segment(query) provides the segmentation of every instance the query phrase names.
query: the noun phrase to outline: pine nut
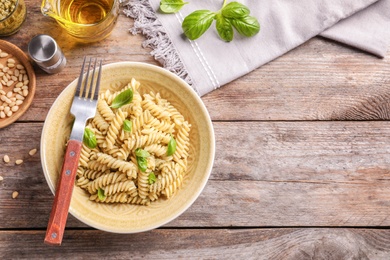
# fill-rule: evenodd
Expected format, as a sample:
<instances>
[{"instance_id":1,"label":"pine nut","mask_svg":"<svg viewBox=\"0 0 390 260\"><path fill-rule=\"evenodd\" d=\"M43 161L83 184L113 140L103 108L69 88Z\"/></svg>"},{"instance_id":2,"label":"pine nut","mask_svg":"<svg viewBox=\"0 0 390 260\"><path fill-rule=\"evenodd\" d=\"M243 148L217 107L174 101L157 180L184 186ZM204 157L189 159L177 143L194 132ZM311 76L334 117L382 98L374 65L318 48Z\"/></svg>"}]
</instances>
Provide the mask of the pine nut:
<instances>
[{"instance_id":1,"label":"pine nut","mask_svg":"<svg viewBox=\"0 0 390 260\"><path fill-rule=\"evenodd\" d=\"M13 80L9 80L7 83L7 86L9 87L15 82Z\"/></svg>"},{"instance_id":2,"label":"pine nut","mask_svg":"<svg viewBox=\"0 0 390 260\"><path fill-rule=\"evenodd\" d=\"M0 111L0 118L2 118L2 119L6 117L5 113L2 111Z\"/></svg>"},{"instance_id":3,"label":"pine nut","mask_svg":"<svg viewBox=\"0 0 390 260\"><path fill-rule=\"evenodd\" d=\"M24 69L24 66L20 64L18 64L17 63L16 68L20 70Z\"/></svg>"},{"instance_id":4,"label":"pine nut","mask_svg":"<svg viewBox=\"0 0 390 260\"><path fill-rule=\"evenodd\" d=\"M32 156L36 154L37 150L38 149L33 149L29 151L29 155Z\"/></svg>"},{"instance_id":5,"label":"pine nut","mask_svg":"<svg viewBox=\"0 0 390 260\"><path fill-rule=\"evenodd\" d=\"M5 163L11 162L10 161L10 159L8 155L4 155L3 159Z\"/></svg>"},{"instance_id":6,"label":"pine nut","mask_svg":"<svg viewBox=\"0 0 390 260\"><path fill-rule=\"evenodd\" d=\"M11 117L13 113L14 112L10 111L7 113L6 114L7 117Z\"/></svg>"},{"instance_id":7,"label":"pine nut","mask_svg":"<svg viewBox=\"0 0 390 260\"><path fill-rule=\"evenodd\" d=\"M15 199L18 197L19 193L16 191L15 190L12 194L12 198Z\"/></svg>"},{"instance_id":8,"label":"pine nut","mask_svg":"<svg viewBox=\"0 0 390 260\"><path fill-rule=\"evenodd\" d=\"M16 165L19 165L23 163L23 160L21 159L17 159L15 162Z\"/></svg>"},{"instance_id":9,"label":"pine nut","mask_svg":"<svg viewBox=\"0 0 390 260\"><path fill-rule=\"evenodd\" d=\"M14 105L13 107L12 105L11 111L14 112L18 111L19 107L19 106Z\"/></svg>"}]
</instances>

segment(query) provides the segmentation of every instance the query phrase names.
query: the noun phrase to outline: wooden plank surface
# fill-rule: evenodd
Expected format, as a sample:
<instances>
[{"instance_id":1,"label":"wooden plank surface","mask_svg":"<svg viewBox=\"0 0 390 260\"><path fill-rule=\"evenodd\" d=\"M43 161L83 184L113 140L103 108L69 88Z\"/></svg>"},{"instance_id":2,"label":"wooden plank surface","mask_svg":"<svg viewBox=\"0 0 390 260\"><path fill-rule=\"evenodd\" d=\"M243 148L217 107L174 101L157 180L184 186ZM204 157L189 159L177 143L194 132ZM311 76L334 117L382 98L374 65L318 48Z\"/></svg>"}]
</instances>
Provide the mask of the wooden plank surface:
<instances>
[{"instance_id":1,"label":"wooden plank surface","mask_svg":"<svg viewBox=\"0 0 390 260\"><path fill-rule=\"evenodd\" d=\"M217 148L215 164L208 184L200 197L191 208L176 220L166 225L173 227L235 227L295 226L390 226L389 188L390 184L389 153L390 125L386 122L377 121L367 122L326 122L214 122ZM11 163L0 162L0 171L4 179L0 184L0 218L6 218L11 220L0 223L0 228L42 228L46 227L53 198L45 181L40 164L39 155L29 156L28 150L39 147L39 140L42 124L32 123L18 123L10 126L9 131L0 131L0 157L7 153L11 159ZM67 227L83 227L83 225L71 217ZM19 197L15 200L10 197L14 190L19 191ZM15 160L21 158L25 162L21 165L14 165Z\"/></svg>"},{"instance_id":2,"label":"wooden plank surface","mask_svg":"<svg viewBox=\"0 0 390 260\"><path fill-rule=\"evenodd\" d=\"M44 231L0 231L0 258L5 259L76 259L211 259L288 260L297 259L301 260L318 259L388 259L390 255L390 231L378 229L344 229L315 228L311 229L183 229L179 230L167 229L154 230L150 232L128 235L121 235L92 230L67 230L62 247L50 247L36 241L43 241Z\"/></svg>"},{"instance_id":3,"label":"wooden plank surface","mask_svg":"<svg viewBox=\"0 0 390 260\"><path fill-rule=\"evenodd\" d=\"M223 87L204 96L203 100L213 120L366 120L389 119L390 75L390 49L385 59L380 59L357 50L320 38L315 38L266 65ZM78 44L59 27L54 20L44 16L40 13L39 4L34 5L30 4L28 17L23 29L15 35L5 39L18 45L22 50L26 51L29 40L37 33L43 33L51 35L56 39L68 60L68 64L61 73L54 75L47 75L37 67L37 92L32 106L20 120L27 121L36 120L43 121L51 105L63 89L78 76L78 72L82 62L80 58L85 55L97 55L105 58L105 63L124 61L138 61L159 65L149 54L150 50L141 46L144 39L141 35L135 36L128 32L134 22L121 13L117 24L111 36L103 41L90 44Z\"/></svg>"},{"instance_id":4,"label":"wooden plank surface","mask_svg":"<svg viewBox=\"0 0 390 260\"><path fill-rule=\"evenodd\" d=\"M60 258L181 259L390 259L390 201L390 144L390 101L390 49L384 60L322 38L315 38L264 66L202 97L213 121L216 139L216 155L214 167L208 184L196 202L178 218L160 229L137 234L120 235L94 230L70 216L62 248L44 246L43 240L53 198L44 178L40 162L39 152L33 156L28 155L29 150L39 148L42 126L51 105L65 87L78 76L82 55L105 56L105 63L124 61L138 61L159 65L142 45L143 37L131 35L128 31L133 22L122 14L111 36L103 41L91 44L77 44L52 20L41 15L39 0L26 1L28 12L27 21L16 35L3 38L15 44L26 52L29 40L38 33L50 34L56 39L69 61L66 67L60 74L48 75L35 66L37 77L37 90L32 106L17 122L0 131L0 176L4 177L0 187L0 259L37 258ZM7 153L12 161L6 165L1 158ZM23 165L15 165L15 159L24 159ZM12 199L12 191L19 191L19 197Z\"/></svg>"}]
</instances>

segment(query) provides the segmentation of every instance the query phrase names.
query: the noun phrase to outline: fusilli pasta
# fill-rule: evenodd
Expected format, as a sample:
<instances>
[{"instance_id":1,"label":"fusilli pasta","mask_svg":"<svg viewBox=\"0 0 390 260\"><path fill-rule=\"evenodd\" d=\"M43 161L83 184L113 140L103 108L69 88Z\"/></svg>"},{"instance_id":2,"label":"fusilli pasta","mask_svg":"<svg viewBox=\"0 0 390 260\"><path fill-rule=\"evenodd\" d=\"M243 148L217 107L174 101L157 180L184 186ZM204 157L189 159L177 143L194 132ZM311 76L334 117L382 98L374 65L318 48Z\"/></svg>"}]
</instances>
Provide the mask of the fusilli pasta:
<instances>
[{"instance_id":1,"label":"fusilli pasta","mask_svg":"<svg viewBox=\"0 0 390 260\"><path fill-rule=\"evenodd\" d=\"M90 120L88 126L95 135L97 147L92 149L83 144L77 175L76 185L88 192L90 200L102 203L126 203L138 205L147 205L162 198L171 198L175 193L181 187L187 171L187 161L190 154L190 132L191 126L178 109L156 92L142 93L142 87L138 81L134 79L120 90L115 92L108 90L100 94L98 103L96 116ZM116 96L130 88L133 92L132 102L119 108L110 107ZM130 120L132 130L124 130L123 125L125 120ZM173 138L175 148L169 147ZM173 153L168 155L168 151L173 149Z\"/></svg>"}]
</instances>

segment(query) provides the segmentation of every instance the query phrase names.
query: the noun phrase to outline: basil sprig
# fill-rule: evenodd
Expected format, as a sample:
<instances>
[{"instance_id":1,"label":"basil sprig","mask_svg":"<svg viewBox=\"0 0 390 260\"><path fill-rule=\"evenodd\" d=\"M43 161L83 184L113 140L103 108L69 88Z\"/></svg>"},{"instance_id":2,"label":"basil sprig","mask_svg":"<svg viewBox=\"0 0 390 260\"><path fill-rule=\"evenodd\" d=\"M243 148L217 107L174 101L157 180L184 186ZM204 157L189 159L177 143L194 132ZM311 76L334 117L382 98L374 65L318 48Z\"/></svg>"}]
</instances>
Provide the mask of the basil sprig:
<instances>
[{"instance_id":1,"label":"basil sprig","mask_svg":"<svg viewBox=\"0 0 390 260\"><path fill-rule=\"evenodd\" d=\"M87 128L85 128L83 138L83 143L88 147L92 149L97 147L97 142L96 137L94 133L91 129Z\"/></svg>"},{"instance_id":2,"label":"basil sprig","mask_svg":"<svg viewBox=\"0 0 390 260\"><path fill-rule=\"evenodd\" d=\"M209 10L196 10L184 18L182 25L183 33L191 40L195 40L202 36L209 28L214 20L216 20L216 29L220 38L228 42L233 41L234 32L233 27L240 34L246 37L251 37L257 34L260 30L260 25L257 19L250 15L250 11L248 7L236 1L226 4L226 0L224 0L222 8L218 12L213 12ZM183 0L160 0L160 8L163 12L168 13L161 8L169 3L170 5L169 13L178 12L183 6Z\"/></svg>"},{"instance_id":3,"label":"basil sprig","mask_svg":"<svg viewBox=\"0 0 390 260\"><path fill-rule=\"evenodd\" d=\"M160 3L160 8L161 12L166 13L175 13L179 11L185 4L188 4L188 2L184 2L183 0L161 0Z\"/></svg>"},{"instance_id":4,"label":"basil sprig","mask_svg":"<svg viewBox=\"0 0 390 260\"><path fill-rule=\"evenodd\" d=\"M156 177L154 173L153 172L149 174L148 178L148 182L150 185L156 182Z\"/></svg>"},{"instance_id":5,"label":"basil sprig","mask_svg":"<svg viewBox=\"0 0 390 260\"><path fill-rule=\"evenodd\" d=\"M132 121L125 119L123 123L123 130L126 132L132 132Z\"/></svg>"},{"instance_id":6,"label":"basil sprig","mask_svg":"<svg viewBox=\"0 0 390 260\"><path fill-rule=\"evenodd\" d=\"M139 169L143 172L145 172L147 168L147 157L151 156L150 155L149 152L146 151L140 148L137 148L135 151L136 158Z\"/></svg>"},{"instance_id":7,"label":"basil sprig","mask_svg":"<svg viewBox=\"0 0 390 260\"><path fill-rule=\"evenodd\" d=\"M107 197L106 196L103 189L99 188L98 191L98 196L99 200L103 200Z\"/></svg>"},{"instance_id":8,"label":"basil sprig","mask_svg":"<svg viewBox=\"0 0 390 260\"><path fill-rule=\"evenodd\" d=\"M169 142L168 141L167 156L170 156L174 154L176 150L176 141L172 135L171 138Z\"/></svg>"},{"instance_id":9,"label":"basil sprig","mask_svg":"<svg viewBox=\"0 0 390 260\"><path fill-rule=\"evenodd\" d=\"M119 108L123 106L124 105L128 104L132 101L133 97L133 93L132 89L127 89L116 96L112 102L111 107L114 108Z\"/></svg>"}]
</instances>

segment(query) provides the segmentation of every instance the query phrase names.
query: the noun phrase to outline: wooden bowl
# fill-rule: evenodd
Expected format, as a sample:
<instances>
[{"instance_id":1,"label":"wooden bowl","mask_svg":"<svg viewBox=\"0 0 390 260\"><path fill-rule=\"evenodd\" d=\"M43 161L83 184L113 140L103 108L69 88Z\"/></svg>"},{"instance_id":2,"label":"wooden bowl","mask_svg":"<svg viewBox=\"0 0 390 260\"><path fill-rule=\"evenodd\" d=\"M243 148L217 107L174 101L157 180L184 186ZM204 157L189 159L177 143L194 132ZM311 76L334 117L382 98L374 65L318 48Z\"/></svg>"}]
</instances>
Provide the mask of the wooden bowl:
<instances>
[{"instance_id":1,"label":"wooden bowl","mask_svg":"<svg viewBox=\"0 0 390 260\"><path fill-rule=\"evenodd\" d=\"M202 101L192 88L180 78L163 68L144 63L130 62L119 62L103 66L100 93L108 89L116 91L124 87L133 78L141 83L140 90L160 92L162 98L166 99L175 106L178 110L191 125L190 138L190 145L187 170L183 185L172 198L153 201L148 206L124 204L111 204L99 203L89 200L89 194L78 186L74 186L69 212L81 221L88 225L101 230L118 233L132 233L141 232L156 228L173 220L185 211L197 199L207 182L214 162L215 142L213 127L208 113ZM41 145L41 161L46 180L54 195L63 160L66 141L70 133L73 120L69 113L77 81L77 79L67 86L53 104L46 118L42 132Z\"/></svg>"},{"instance_id":2,"label":"wooden bowl","mask_svg":"<svg viewBox=\"0 0 390 260\"><path fill-rule=\"evenodd\" d=\"M5 58L0 58L2 60L10 58L16 59L23 65L26 70L29 80L28 89L29 93L25 98L23 102L19 107L18 111L14 112L12 116L4 118L0 118L0 128L5 127L16 121L19 117L23 115L29 107L33 99L35 93L36 87L36 80L35 73L32 67L26 54L19 48L13 44L4 40L0 40L0 48L3 52L7 52L9 55Z\"/></svg>"}]
</instances>

